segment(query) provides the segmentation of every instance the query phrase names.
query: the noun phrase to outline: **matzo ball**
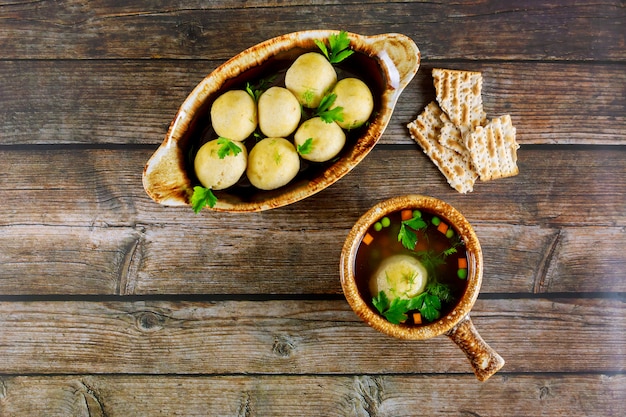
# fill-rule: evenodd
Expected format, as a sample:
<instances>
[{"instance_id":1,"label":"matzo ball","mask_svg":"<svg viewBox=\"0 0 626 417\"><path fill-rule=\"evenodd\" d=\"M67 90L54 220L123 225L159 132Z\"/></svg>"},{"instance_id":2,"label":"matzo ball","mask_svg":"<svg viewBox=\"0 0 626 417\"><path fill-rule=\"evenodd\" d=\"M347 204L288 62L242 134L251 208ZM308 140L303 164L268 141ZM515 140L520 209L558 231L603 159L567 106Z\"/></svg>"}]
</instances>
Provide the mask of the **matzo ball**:
<instances>
[{"instance_id":1,"label":"matzo ball","mask_svg":"<svg viewBox=\"0 0 626 417\"><path fill-rule=\"evenodd\" d=\"M343 129L353 129L359 127L369 119L374 107L374 102L372 94L367 85L362 81L356 78L346 78L339 81L332 90L332 93L336 94L336 98L331 108L343 107L343 121L336 121Z\"/></svg>"},{"instance_id":2,"label":"matzo ball","mask_svg":"<svg viewBox=\"0 0 626 417\"><path fill-rule=\"evenodd\" d=\"M237 183L245 171L247 166L248 155L245 147L242 142L232 141L241 151L236 155L231 151L221 159L219 155L219 151L222 147L226 139L215 139L204 144L198 151L194 160L194 168L197 178L204 187L216 190L225 189Z\"/></svg>"},{"instance_id":3,"label":"matzo ball","mask_svg":"<svg viewBox=\"0 0 626 417\"><path fill-rule=\"evenodd\" d=\"M264 135L268 137L287 137L297 129L301 116L300 104L292 92L285 88L276 86L268 89L259 97L258 104L258 116L259 126Z\"/></svg>"},{"instance_id":4,"label":"matzo ball","mask_svg":"<svg viewBox=\"0 0 626 417\"><path fill-rule=\"evenodd\" d=\"M242 141L252 134L256 128L257 124L257 108L256 103L252 97L245 91L241 90L231 90L218 97L212 104L210 112L212 126L218 136L230 139L234 141Z\"/></svg>"},{"instance_id":5,"label":"matzo ball","mask_svg":"<svg viewBox=\"0 0 626 417\"><path fill-rule=\"evenodd\" d=\"M341 150L345 144L346 140L345 134L341 127L335 122L327 123L319 117L315 117L306 121L299 127L294 136L294 142L302 158L314 162L325 162L335 157ZM307 139L311 140L307 145Z\"/></svg>"},{"instance_id":6,"label":"matzo ball","mask_svg":"<svg viewBox=\"0 0 626 417\"><path fill-rule=\"evenodd\" d=\"M295 60L286 72L285 79L285 85L296 97L303 106L309 108L317 108L324 95L334 86L337 81L337 75L333 66L323 55L315 52L310 52L302 55Z\"/></svg>"},{"instance_id":7,"label":"matzo ball","mask_svg":"<svg viewBox=\"0 0 626 417\"><path fill-rule=\"evenodd\" d=\"M287 184L298 174L300 167L300 160L295 148L291 142L283 138L265 138L259 142L251 149L246 172L249 180L253 186L262 190L272 190Z\"/></svg>"}]
</instances>

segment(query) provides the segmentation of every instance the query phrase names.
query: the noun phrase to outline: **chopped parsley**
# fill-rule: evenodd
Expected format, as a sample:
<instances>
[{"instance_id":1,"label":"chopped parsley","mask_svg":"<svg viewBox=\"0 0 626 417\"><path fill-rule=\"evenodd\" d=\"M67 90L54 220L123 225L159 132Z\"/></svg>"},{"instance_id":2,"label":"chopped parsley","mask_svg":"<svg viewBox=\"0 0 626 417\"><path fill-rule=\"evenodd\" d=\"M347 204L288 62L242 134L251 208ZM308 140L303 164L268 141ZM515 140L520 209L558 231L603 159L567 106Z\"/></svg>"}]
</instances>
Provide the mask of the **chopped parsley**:
<instances>
[{"instance_id":1,"label":"chopped parsley","mask_svg":"<svg viewBox=\"0 0 626 417\"><path fill-rule=\"evenodd\" d=\"M447 257L458 252L458 247L464 244L459 234L455 234L451 237L447 236L450 246L440 252L436 252L431 249L413 252L415 256L426 269L428 276L428 283L423 292L413 297L407 297L406 294L399 296L393 291L387 292L381 291L371 299L376 310L390 322L396 324L407 322L409 312L418 312L426 322L432 322L440 318L443 304L454 302L454 296L449 285L439 282L437 276L437 269L446 262ZM400 228L397 238L404 248L414 251L418 241L418 232L427 230L428 224L419 211L415 211L410 219L400 221ZM381 221L381 225L376 231L385 226Z\"/></svg>"},{"instance_id":2,"label":"chopped parsley","mask_svg":"<svg viewBox=\"0 0 626 417\"><path fill-rule=\"evenodd\" d=\"M280 165L282 158L282 154L278 151L276 151L273 156L274 161L276 165Z\"/></svg>"},{"instance_id":3,"label":"chopped parsley","mask_svg":"<svg viewBox=\"0 0 626 417\"><path fill-rule=\"evenodd\" d=\"M218 155L219 159L223 159L232 153L233 157L240 153L243 150L231 140L223 137L219 137L216 143L220 145L218 151Z\"/></svg>"},{"instance_id":4,"label":"chopped parsley","mask_svg":"<svg viewBox=\"0 0 626 417\"><path fill-rule=\"evenodd\" d=\"M415 215L411 219L402 221L400 229L398 236L398 241L401 242L404 247L410 250L414 249L418 240L415 231L424 229L427 227L427 223L421 218L421 214Z\"/></svg>"},{"instance_id":5,"label":"chopped parsley","mask_svg":"<svg viewBox=\"0 0 626 417\"><path fill-rule=\"evenodd\" d=\"M217 197L213 193L211 189L200 186L194 186L193 193L191 199L191 203L193 210L196 214L202 210L205 206L214 207L217 201Z\"/></svg>"},{"instance_id":6,"label":"chopped parsley","mask_svg":"<svg viewBox=\"0 0 626 417\"><path fill-rule=\"evenodd\" d=\"M340 62L352 55L355 52L349 48L350 44L350 39L349 39L346 31L340 31L339 34L329 36L329 50L327 47L321 40L314 40L315 43L332 65Z\"/></svg>"},{"instance_id":7,"label":"chopped parsley","mask_svg":"<svg viewBox=\"0 0 626 417\"><path fill-rule=\"evenodd\" d=\"M450 288L444 284L435 282L426 286L425 291L413 298L394 298L390 301L384 291L380 291L372 300L374 307L390 322L394 324L404 323L407 319L407 313L413 310L417 310L427 322L432 322L438 319L441 314L442 302L448 302L453 299Z\"/></svg>"},{"instance_id":8,"label":"chopped parsley","mask_svg":"<svg viewBox=\"0 0 626 417\"><path fill-rule=\"evenodd\" d=\"M313 101L315 98L315 93L313 90L309 89L302 93L302 101L308 105L310 106Z\"/></svg>"},{"instance_id":9,"label":"chopped parsley","mask_svg":"<svg viewBox=\"0 0 626 417\"><path fill-rule=\"evenodd\" d=\"M343 107L330 108L334 103L338 95L331 93L324 96L316 110L315 115L320 117L323 121L327 123L331 123L337 121L343 122Z\"/></svg>"},{"instance_id":10,"label":"chopped parsley","mask_svg":"<svg viewBox=\"0 0 626 417\"><path fill-rule=\"evenodd\" d=\"M274 82L276 78L276 75L273 76L266 78L261 79L258 83L254 84L250 84L250 82L246 82L245 91L257 102L259 98Z\"/></svg>"},{"instance_id":11,"label":"chopped parsley","mask_svg":"<svg viewBox=\"0 0 626 417\"><path fill-rule=\"evenodd\" d=\"M312 152L313 148L313 138L309 138L302 144L297 146L297 150L299 154L304 155L310 154Z\"/></svg>"}]
</instances>

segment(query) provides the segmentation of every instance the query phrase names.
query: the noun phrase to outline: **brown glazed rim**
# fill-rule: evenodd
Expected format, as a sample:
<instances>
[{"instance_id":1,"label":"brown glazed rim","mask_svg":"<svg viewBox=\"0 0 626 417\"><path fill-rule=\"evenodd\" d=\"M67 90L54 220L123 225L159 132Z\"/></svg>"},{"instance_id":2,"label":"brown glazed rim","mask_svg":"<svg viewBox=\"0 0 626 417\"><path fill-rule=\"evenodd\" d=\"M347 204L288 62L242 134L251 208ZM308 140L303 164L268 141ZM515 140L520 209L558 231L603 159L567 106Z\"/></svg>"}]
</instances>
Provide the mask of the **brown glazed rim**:
<instances>
[{"instance_id":1,"label":"brown glazed rim","mask_svg":"<svg viewBox=\"0 0 626 417\"><path fill-rule=\"evenodd\" d=\"M375 205L359 218L347 236L341 253L340 270L341 282L344 294L348 302L357 315L373 328L386 334L397 338L409 340L423 340L447 333L464 318L468 315L478 296L482 280L483 265L482 252L478 239L471 225L461 213L450 205L436 198L419 195L405 195L383 201ZM468 278L467 289L455 308L449 314L434 322L429 324L418 326L390 323L370 307L363 299L357 287L355 280L355 260L358 248L364 235L371 225L386 215L402 209L422 209L436 214L453 226L465 241L468 258Z\"/></svg>"},{"instance_id":2,"label":"brown glazed rim","mask_svg":"<svg viewBox=\"0 0 626 417\"><path fill-rule=\"evenodd\" d=\"M374 59L378 66L376 73L385 81L380 98L380 111L360 138L346 149L343 157L312 179L301 179L277 190L262 192L247 200L225 190L221 191L216 204L210 210L230 212L254 212L278 208L306 198L333 184L353 169L373 148L384 132L389 122L399 96L418 71L421 56L418 46L404 34L392 33L366 36L348 32L352 48ZM194 184L187 170L185 160L188 150L186 143L187 133L200 113L203 105L227 82L248 70L259 66L278 54L299 48L304 50L315 48L315 39L324 40L340 32L336 30L306 30L282 35L265 41L251 47L223 63L200 82L183 102L175 116L162 143L153 154L144 167L142 181L145 191L155 202L168 206L189 206Z\"/></svg>"}]
</instances>

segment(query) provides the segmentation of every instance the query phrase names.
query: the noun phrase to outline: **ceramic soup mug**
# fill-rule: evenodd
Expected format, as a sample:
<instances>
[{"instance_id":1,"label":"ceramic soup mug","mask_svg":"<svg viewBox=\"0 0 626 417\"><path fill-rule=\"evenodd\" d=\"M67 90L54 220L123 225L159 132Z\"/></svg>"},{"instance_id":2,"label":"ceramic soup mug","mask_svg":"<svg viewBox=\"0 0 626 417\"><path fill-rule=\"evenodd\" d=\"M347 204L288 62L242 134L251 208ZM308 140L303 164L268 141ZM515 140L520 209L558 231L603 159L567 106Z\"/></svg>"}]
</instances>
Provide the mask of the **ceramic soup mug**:
<instances>
[{"instance_id":1,"label":"ceramic soup mug","mask_svg":"<svg viewBox=\"0 0 626 417\"><path fill-rule=\"evenodd\" d=\"M348 303L358 316L375 329L393 337L408 340L423 340L445 334L463 350L469 360L478 379L484 381L499 370L505 363L501 356L485 343L473 325L469 314L479 294L483 271L482 251L477 237L470 224L461 213L448 204L435 198L418 195L406 195L380 202L365 213L355 224L349 233L342 249L340 271L342 288ZM383 271L382 283L372 284L373 277L380 276L383 263L396 250L420 260L426 272L420 288L401 287L390 290L387 281L397 279L402 266ZM399 312L400 316L386 318L384 309L379 311L382 303L380 293L372 294L385 285L392 296L386 296L387 307L393 302L393 294L403 293L405 298L415 298L424 293L421 300L411 307L413 311ZM432 290L432 283L443 282L454 295L447 304L433 299L440 291ZM416 247L408 249L401 244L402 238L406 237L408 228L408 240L418 236ZM440 304L439 318L432 318L433 308ZM442 266L444 258L455 265ZM411 229L420 225L424 226L421 232ZM414 310L418 304L427 310ZM445 247L449 241L454 250ZM378 296L378 303L372 300ZM454 275L446 278L443 274Z\"/></svg>"}]
</instances>

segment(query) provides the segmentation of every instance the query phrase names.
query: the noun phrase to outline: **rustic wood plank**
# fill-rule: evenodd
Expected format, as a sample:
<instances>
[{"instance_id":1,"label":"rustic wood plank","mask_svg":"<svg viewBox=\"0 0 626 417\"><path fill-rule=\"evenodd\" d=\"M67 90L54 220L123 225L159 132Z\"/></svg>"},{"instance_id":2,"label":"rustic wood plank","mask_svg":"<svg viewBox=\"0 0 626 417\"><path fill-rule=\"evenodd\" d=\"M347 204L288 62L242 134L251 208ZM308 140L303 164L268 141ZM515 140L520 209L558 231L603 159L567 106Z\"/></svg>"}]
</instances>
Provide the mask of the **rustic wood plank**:
<instances>
[{"instance_id":1,"label":"rustic wood plank","mask_svg":"<svg viewBox=\"0 0 626 417\"><path fill-rule=\"evenodd\" d=\"M324 2L280 2L280 21L275 19L276 7L262 2L251 3L248 8L241 2L218 2L212 5L196 2L187 2L174 6L157 2L127 5L115 3L70 1L62 7L46 2L16 2L4 5L0 11L3 24L0 31L0 59L176 58L181 59L227 58L257 42L291 31L320 28L334 28L369 34L400 32L413 37L421 43L425 56L431 59L478 59L541 60L548 59L585 60L625 60L624 9L622 3L616 0L591 5L574 1L537 3L529 1L518 1L514 5L495 1L482 2L470 1L453 3L373 2L367 13L362 13L367 2L328 4ZM227 35L228 42L214 41Z\"/></svg>"},{"instance_id":2,"label":"rustic wood plank","mask_svg":"<svg viewBox=\"0 0 626 417\"><path fill-rule=\"evenodd\" d=\"M195 227L87 228L55 226L20 226L0 227L0 294L9 295L55 294L128 295L193 294L342 294L339 278L339 260L341 247L348 230L278 230L253 222L248 229L199 228ZM622 278L626 265L623 249L626 245L623 228L601 228L589 227L554 229L530 226L497 226L479 223L474 227L482 243L485 267L482 293L543 293L582 292L591 293L626 292L626 283ZM290 243L268 245L268 241ZM196 239L191 236L211 236Z\"/></svg>"},{"instance_id":3,"label":"rustic wood plank","mask_svg":"<svg viewBox=\"0 0 626 417\"><path fill-rule=\"evenodd\" d=\"M483 246L485 261L484 292L595 292L624 291L626 284L619 274L626 269L625 247L626 175L622 147L601 150L573 149L522 149L520 153L520 177L477 185L475 192L464 196L448 188L440 174L419 151L376 149L359 167L336 185L307 200L282 209L253 214L192 213L188 208L164 208L152 202L143 191L139 172L148 154L145 150L72 150L69 158L64 149L0 151L4 164L0 165L0 243L1 251L0 294L147 294L230 293L339 294L338 267L340 249L350 227L367 208L386 197L413 192L433 195L454 204L474 225ZM377 179L387 176L389 185L382 195ZM406 178L419 178L420 187L407 188ZM609 187L596 180L611 176L616 180ZM407 169L389 171L389 166L401 166ZM267 246L268 241L290 243ZM532 188L523 188L520 184L534 184ZM596 202L603 202L602 210L597 209Z\"/></svg>"},{"instance_id":4,"label":"rustic wood plank","mask_svg":"<svg viewBox=\"0 0 626 417\"><path fill-rule=\"evenodd\" d=\"M166 131L178 108L198 82L224 61L197 60L173 61L168 60L130 61L19 61L0 61L0 96L0 144L9 145L44 144L158 144L164 139ZM435 96L431 73L433 66L481 71L484 77L483 96L485 109L490 118L509 113L518 131L517 140L523 144L626 144L626 74L623 64L577 63L513 63L430 61L425 59L416 77L402 95L381 143L412 143L406 127Z\"/></svg>"},{"instance_id":5,"label":"rustic wood plank","mask_svg":"<svg viewBox=\"0 0 626 417\"><path fill-rule=\"evenodd\" d=\"M132 268L132 258L140 237L140 232L130 228L72 227L10 226L0 228L0 294L118 294L126 292L126 280Z\"/></svg>"},{"instance_id":6,"label":"rustic wood plank","mask_svg":"<svg viewBox=\"0 0 626 417\"><path fill-rule=\"evenodd\" d=\"M0 404L2 415L45 415L51 417L73 415L108 416L150 415L187 416L225 415L234 416L341 416L382 415L405 416L419 410L420 414L432 416L442 415L442 410L451 415L544 415L568 417L597 415L618 416L625 411L626 378L622 375L497 375L483 384L476 383L471 376L409 375L363 375L332 377L326 376L217 376L201 377L179 376L119 376L78 375L74 376L11 376L0 379L3 389ZM178 395L182 389L190 395Z\"/></svg>"},{"instance_id":7,"label":"rustic wood plank","mask_svg":"<svg viewBox=\"0 0 626 417\"><path fill-rule=\"evenodd\" d=\"M626 412L625 312L626 228L626 34L624 1L612 0L600 3L463 1L452 4L408 1L314 0L203 2L69 2L9 2L0 6L0 328L0 415L93 416L165 415L480 415L623 416ZM317 28L342 28L364 34L402 32L414 38L422 50L423 65L415 80L405 91L380 145L354 172L324 192L289 207L248 216L159 207L146 196L141 185L142 166L161 140L181 101L208 72L248 46L288 31ZM354 315L341 295L337 262L342 241L355 219L376 201L410 191L433 195L456 205L475 226L485 252L485 284L471 316L482 336L508 361L503 370L484 384L477 383L463 354L444 336L424 342L401 342L372 331ZM485 75L483 97L489 117L510 112L518 129L520 176L477 185L474 194L456 194L408 137L406 126L434 96L430 75L433 66L479 70Z\"/></svg>"},{"instance_id":8,"label":"rustic wood plank","mask_svg":"<svg viewBox=\"0 0 626 417\"><path fill-rule=\"evenodd\" d=\"M444 336L420 342L399 341L378 333L359 320L343 300L279 300L262 302L252 301L194 302L138 301L130 302L0 302L0 349L3 359L0 369L1 374L52 373L238 374L249 373L278 374L444 373L471 374L469 364L460 350ZM626 342L626 321L617 319L626 315L623 299L524 299L478 300L472 312L473 321L483 338L508 361L501 373L522 372L625 372L626 368L621 348Z\"/></svg>"},{"instance_id":9,"label":"rustic wood plank","mask_svg":"<svg viewBox=\"0 0 626 417\"><path fill-rule=\"evenodd\" d=\"M205 211L197 216L188 208L164 207L153 202L144 191L141 181L143 168L153 150L140 148L100 149L32 148L0 149L0 202L0 225L23 224L94 226L134 226L138 224L182 224L199 227L209 225L246 227L238 219L265 221L264 228L273 222L295 229L329 229L350 227L363 212L380 200L401 194L420 193L440 198L455 206L472 222L498 222L552 227L571 226L626 227L626 147L577 148L573 147L522 147L518 152L519 176L487 182L476 182L473 193L461 194L451 188L431 161L414 144L403 148L377 147L351 172L331 187L305 200L277 210L240 216Z\"/></svg>"},{"instance_id":10,"label":"rustic wood plank","mask_svg":"<svg viewBox=\"0 0 626 417\"><path fill-rule=\"evenodd\" d=\"M430 61L426 59L422 63L416 77L402 95L393 116L397 123L392 123L385 133L384 143L400 143L399 137L405 136L405 120L414 120L427 104L436 98L431 74L432 68L448 68L481 72L483 76L482 96L484 108L489 119L509 113L517 130L517 141L522 144L624 144L624 130L626 123L626 73L623 64L601 64L513 63Z\"/></svg>"},{"instance_id":11,"label":"rustic wood plank","mask_svg":"<svg viewBox=\"0 0 626 417\"><path fill-rule=\"evenodd\" d=\"M194 293L341 294L339 275L339 262L341 249L347 230L293 232L266 230L261 233L249 233L221 231L222 239L189 240L192 230L183 227L176 229L159 229L147 231L138 245L133 263L138 265L136 274L125 277L127 292L131 294ZM621 278L626 266L626 257L623 252L626 242L624 228L570 228L558 230L519 226L494 226L487 224L477 224L476 231L482 243L485 263L483 293L617 292L626 291L626 283ZM288 246L282 245L267 246L267 242L290 242ZM209 228L205 235L215 235ZM33 287L24 285L26 291ZM244 262L252 258L255 262Z\"/></svg>"}]
</instances>

